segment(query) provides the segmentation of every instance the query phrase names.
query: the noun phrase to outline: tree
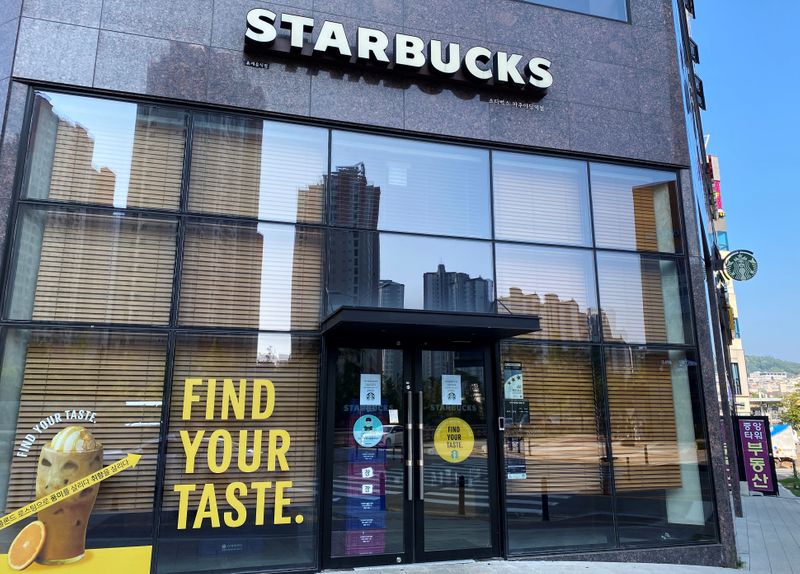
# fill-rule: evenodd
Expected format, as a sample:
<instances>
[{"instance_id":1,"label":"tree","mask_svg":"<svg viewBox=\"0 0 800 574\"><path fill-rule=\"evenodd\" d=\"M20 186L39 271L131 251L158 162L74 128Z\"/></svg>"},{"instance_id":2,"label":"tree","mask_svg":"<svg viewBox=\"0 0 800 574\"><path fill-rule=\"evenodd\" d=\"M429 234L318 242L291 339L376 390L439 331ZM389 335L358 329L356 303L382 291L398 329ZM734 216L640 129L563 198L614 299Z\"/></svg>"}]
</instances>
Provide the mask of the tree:
<instances>
[{"instance_id":1,"label":"tree","mask_svg":"<svg viewBox=\"0 0 800 574\"><path fill-rule=\"evenodd\" d=\"M789 424L796 429L800 428L800 391L795 391L785 396L781 402L781 418L784 423Z\"/></svg>"}]
</instances>

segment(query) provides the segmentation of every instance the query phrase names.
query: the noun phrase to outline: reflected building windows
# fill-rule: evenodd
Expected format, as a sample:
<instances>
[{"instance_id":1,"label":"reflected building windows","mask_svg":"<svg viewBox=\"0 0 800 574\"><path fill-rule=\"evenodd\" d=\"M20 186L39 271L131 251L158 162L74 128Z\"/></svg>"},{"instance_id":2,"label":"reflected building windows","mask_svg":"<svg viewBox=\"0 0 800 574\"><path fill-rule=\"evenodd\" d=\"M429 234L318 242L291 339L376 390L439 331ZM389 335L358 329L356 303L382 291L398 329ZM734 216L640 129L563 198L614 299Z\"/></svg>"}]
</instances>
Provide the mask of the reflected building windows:
<instances>
[{"instance_id":1,"label":"reflected building windows","mask_svg":"<svg viewBox=\"0 0 800 574\"><path fill-rule=\"evenodd\" d=\"M330 230L329 235L326 294L328 302L328 315L342 306L380 307L470 312L492 312L494 308L494 288L492 247L490 242L382 233L371 231Z\"/></svg>"},{"instance_id":2,"label":"reflected building windows","mask_svg":"<svg viewBox=\"0 0 800 574\"><path fill-rule=\"evenodd\" d=\"M314 330L318 328L320 317L323 233L318 229L279 224L258 223L247 225L213 224L193 224L188 227L185 242L181 290L180 323L185 325L245 327L266 330Z\"/></svg>"},{"instance_id":3,"label":"reflected building windows","mask_svg":"<svg viewBox=\"0 0 800 574\"><path fill-rule=\"evenodd\" d=\"M29 153L23 193L24 198L135 208L178 209L188 114L184 110L62 94L38 92L35 97Z\"/></svg>"},{"instance_id":4,"label":"reflected building windows","mask_svg":"<svg viewBox=\"0 0 800 574\"><path fill-rule=\"evenodd\" d=\"M188 208L193 212L231 215L284 222L321 223L323 219L324 197L323 177L327 174L328 140L327 130L244 117L219 114L195 114L193 118L192 156Z\"/></svg>"},{"instance_id":5,"label":"reflected building windows","mask_svg":"<svg viewBox=\"0 0 800 574\"><path fill-rule=\"evenodd\" d=\"M598 335L596 327L597 303L593 257L591 251L530 246L498 243L496 248L498 283L498 313L539 315L541 330L525 337L532 338L570 340L597 340Z\"/></svg>"},{"instance_id":6,"label":"reflected building windows","mask_svg":"<svg viewBox=\"0 0 800 574\"><path fill-rule=\"evenodd\" d=\"M489 179L489 155L487 150L362 134L334 131L332 135L331 179L328 183L330 203L330 223L336 226L479 238L491 238Z\"/></svg>"}]
</instances>

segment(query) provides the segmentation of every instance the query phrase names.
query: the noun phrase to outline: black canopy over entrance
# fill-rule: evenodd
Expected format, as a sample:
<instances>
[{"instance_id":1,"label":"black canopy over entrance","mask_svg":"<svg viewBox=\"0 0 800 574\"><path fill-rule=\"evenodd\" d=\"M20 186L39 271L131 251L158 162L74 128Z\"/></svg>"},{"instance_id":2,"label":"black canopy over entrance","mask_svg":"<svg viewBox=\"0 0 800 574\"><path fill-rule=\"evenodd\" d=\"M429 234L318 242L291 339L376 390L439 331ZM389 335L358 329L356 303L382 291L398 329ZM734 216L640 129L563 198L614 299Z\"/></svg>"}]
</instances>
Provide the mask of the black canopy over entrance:
<instances>
[{"instance_id":1,"label":"black canopy over entrance","mask_svg":"<svg viewBox=\"0 0 800 574\"><path fill-rule=\"evenodd\" d=\"M491 342L540 330L539 316L471 313L385 308L341 307L322 323L322 331L324 335L338 339L351 337L355 338L368 337L372 340L405 339L422 339L439 342L464 343Z\"/></svg>"}]
</instances>

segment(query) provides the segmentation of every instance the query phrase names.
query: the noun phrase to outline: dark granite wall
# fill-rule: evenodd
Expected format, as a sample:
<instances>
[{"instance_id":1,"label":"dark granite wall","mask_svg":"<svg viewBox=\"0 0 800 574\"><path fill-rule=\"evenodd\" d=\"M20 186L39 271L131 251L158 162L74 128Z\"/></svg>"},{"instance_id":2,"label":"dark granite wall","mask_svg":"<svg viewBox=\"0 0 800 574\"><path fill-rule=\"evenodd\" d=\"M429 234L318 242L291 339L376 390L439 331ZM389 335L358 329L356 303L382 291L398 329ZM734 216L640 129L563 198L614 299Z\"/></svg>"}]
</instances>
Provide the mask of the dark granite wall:
<instances>
[{"instance_id":1,"label":"dark granite wall","mask_svg":"<svg viewBox=\"0 0 800 574\"><path fill-rule=\"evenodd\" d=\"M428 133L682 165L687 164L670 0L633 0L632 23L612 21L511 0L285 0L275 3L247 0L25 0L14 76L20 79L45 81L134 94L141 94ZM257 6L340 21L352 32L358 24L378 28L389 34L399 31L460 42L465 48L477 44L551 59L555 83L542 102L545 111L533 111L490 103L470 88L444 87L440 94L430 86L352 71L308 68L303 64L274 63L267 69L248 67L241 62L246 11Z\"/></svg>"},{"instance_id":2,"label":"dark granite wall","mask_svg":"<svg viewBox=\"0 0 800 574\"><path fill-rule=\"evenodd\" d=\"M9 164L8 152L13 148L15 154L17 142L11 133L5 138L6 110L8 105L17 33L20 23L20 16L22 8L22 0L0 0L0 277L3 277L3 255L7 231L8 217L12 194L14 169Z\"/></svg>"}]
</instances>

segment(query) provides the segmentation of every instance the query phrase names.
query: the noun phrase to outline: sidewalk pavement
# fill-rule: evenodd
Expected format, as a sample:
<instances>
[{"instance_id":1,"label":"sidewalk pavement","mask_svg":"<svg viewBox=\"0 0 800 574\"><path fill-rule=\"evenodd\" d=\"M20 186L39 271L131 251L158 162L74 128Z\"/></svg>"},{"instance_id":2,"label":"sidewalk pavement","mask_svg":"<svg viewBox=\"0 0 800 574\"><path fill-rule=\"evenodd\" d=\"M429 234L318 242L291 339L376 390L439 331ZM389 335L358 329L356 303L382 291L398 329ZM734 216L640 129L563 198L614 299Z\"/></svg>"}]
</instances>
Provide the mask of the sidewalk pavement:
<instances>
[{"instance_id":1,"label":"sidewalk pavement","mask_svg":"<svg viewBox=\"0 0 800 574\"><path fill-rule=\"evenodd\" d=\"M800 574L800 499L781 486L780 497L746 496L742 497L744 517L735 519L736 543L742 565L740 570L712 567L659 564L592 562L580 562L508 561L502 560L445 562L363 568L358 571L367 574L440 574L444 573L471 574L684 574L733 574L744 571L760 574ZM352 571L327 571L333 574Z\"/></svg>"},{"instance_id":2,"label":"sidewalk pavement","mask_svg":"<svg viewBox=\"0 0 800 574\"><path fill-rule=\"evenodd\" d=\"M778 574L800 574L800 497L796 497L784 487L780 485L780 497L742 496L744 517L735 519L736 543L741 561L745 564L742 569L755 573ZM779 470L779 477L784 477L788 474Z\"/></svg>"}]
</instances>

